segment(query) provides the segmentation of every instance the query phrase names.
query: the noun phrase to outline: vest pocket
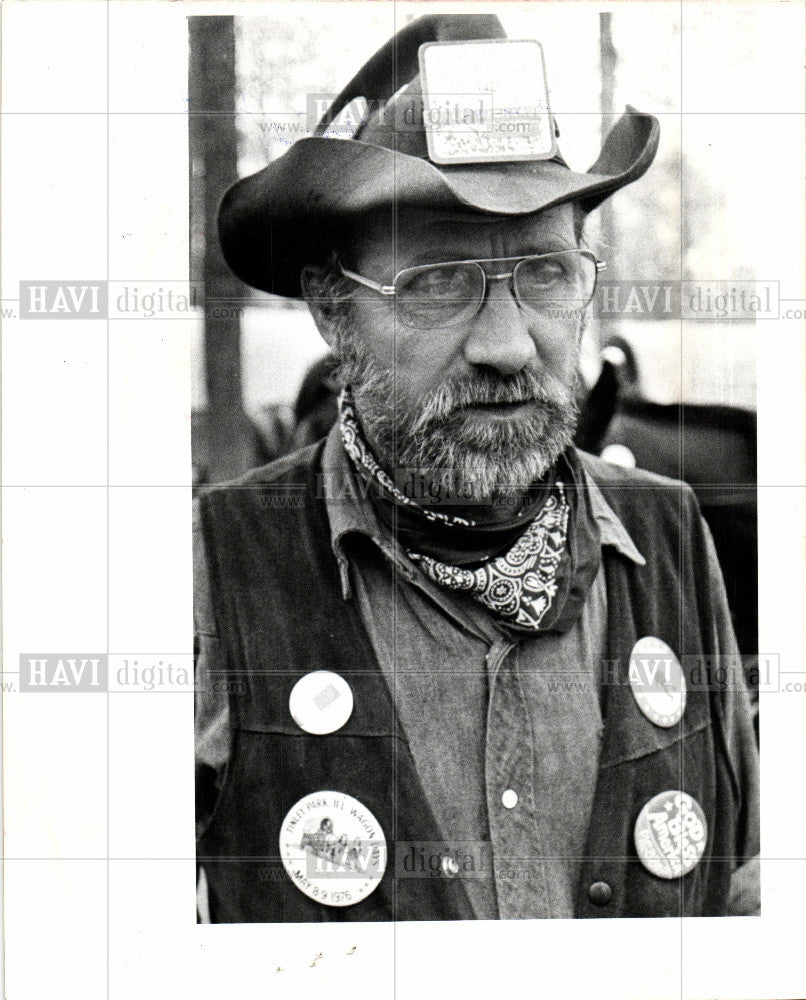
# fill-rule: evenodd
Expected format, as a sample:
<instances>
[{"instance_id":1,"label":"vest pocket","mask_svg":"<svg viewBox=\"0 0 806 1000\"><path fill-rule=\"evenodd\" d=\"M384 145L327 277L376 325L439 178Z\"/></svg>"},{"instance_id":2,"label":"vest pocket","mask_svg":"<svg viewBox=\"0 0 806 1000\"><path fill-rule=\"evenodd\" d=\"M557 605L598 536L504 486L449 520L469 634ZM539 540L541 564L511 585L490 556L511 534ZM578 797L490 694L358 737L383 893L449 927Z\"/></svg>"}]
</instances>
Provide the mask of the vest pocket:
<instances>
[{"instance_id":1,"label":"vest pocket","mask_svg":"<svg viewBox=\"0 0 806 1000\"><path fill-rule=\"evenodd\" d=\"M735 815L733 804L725 802L724 770L716 756L712 727L708 721L656 749L602 765L600 772L577 899L577 915L583 917L623 916L628 917L692 916L721 912L726 903L733 863L724 857ZM659 792L680 791L689 794L705 812L707 831L704 854L688 873L667 879L652 873L637 853L635 833L636 823L642 810ZM607 903L603 905L604 892L592 890L599 882L609 886ZM665 841L661 836L658 849L662 857Z\"/></svg>"},{"instance_id":2,"label":"vest pocket","mask_svg":"<svg viewBox=\"0 0 806 1000\"><path fill-rule=\"evenodd\" d=\"M688 740L701 730L711 725L711 715L707 692L701 691L689 692L684 712L678 723L667 727L656 724L644 715L637 703L627 678L620 678L607 694L605 705L604 728L605 739L600 760L600 768L606 768L668 750L676 744Z\"/></svg>"}]
</instances>

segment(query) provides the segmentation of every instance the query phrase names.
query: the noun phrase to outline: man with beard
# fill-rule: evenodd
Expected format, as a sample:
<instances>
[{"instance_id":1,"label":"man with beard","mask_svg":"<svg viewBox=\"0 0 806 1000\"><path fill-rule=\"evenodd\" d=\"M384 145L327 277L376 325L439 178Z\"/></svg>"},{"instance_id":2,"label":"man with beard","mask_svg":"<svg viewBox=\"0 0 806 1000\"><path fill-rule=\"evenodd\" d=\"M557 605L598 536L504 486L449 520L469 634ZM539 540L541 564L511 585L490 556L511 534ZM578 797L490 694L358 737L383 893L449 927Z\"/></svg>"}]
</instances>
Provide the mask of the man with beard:
<instances>
[{"instance_id":1,"label":"man with beard","mask_svg":"<svg viewBox=\"0 0 806 1000\"><path fill-rule=\"evenodd\" d=\"M714 547L688 487L650 474L616 469L573 448L581 335L601 264L582 241L583 218L609 194L645 173L658 145L657 121L631 110L616 124L591 172L575 175L552 147L529 158L437 165L427 146L416 57L421 44L502 39L496 17L425 17L402 31L355 77L316 131L267 168L233 186L220 208L221 245L234 272L257 288L303 298L340 365L339 422L325 441L201 495L197 536L197 757L200 864L206 875L211 919L225 922L708 915L753 912L757 905L758 797L756 746ZM300 831L326 817L361 848L356 866L311 866ZM328 121L360 93L376 102L351 140L327 138ZM715 667L728 665L728 680L717 685Z\"/></svg>"}]
</instances>

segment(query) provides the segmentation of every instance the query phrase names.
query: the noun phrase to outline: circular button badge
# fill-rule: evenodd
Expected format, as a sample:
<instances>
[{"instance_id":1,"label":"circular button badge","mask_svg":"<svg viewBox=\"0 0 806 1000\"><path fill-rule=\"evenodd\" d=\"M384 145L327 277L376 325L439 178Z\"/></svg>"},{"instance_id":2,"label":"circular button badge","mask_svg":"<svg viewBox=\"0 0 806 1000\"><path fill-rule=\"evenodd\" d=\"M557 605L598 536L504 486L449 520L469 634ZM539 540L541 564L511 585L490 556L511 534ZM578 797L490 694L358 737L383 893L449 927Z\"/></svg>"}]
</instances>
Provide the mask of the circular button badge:
<instances>
[{"instance_id":1,"label":"circular button badge","mask_svg":"<svg viewBox=\"0 0 806 1000\"><path fill-rule=\"evenodd\" d=\"M338 731L348 720L353 710L354 703L352 691L346 680L338 674L330 671L314 671L305 675L296 682L289 697L289 709L292 717L299 727L310 734L323 735Z\"/></svg>"},{"instance_id":2,"label":"circular button badge","mask_svg":"<svg viewBox=\"0 0 806 1000\"><path fill-rule=\"evenodd\" d=\"M634 698L641 712L657 726L668 728L678 723L683 715L686 703L686 682L680 663L671 648L662 640L649 636L637 641L631 653L628 676Z\"/></svg>"},{"instance_id":3,"label":"circular button badge","mask_svg":"<svg viewBox=\"0 0 806 1000\"><path fill-rule=\"evenodd\" d=\"M700 861L705 850L707 839L707 822L702 808L693 797L684 792L676 790L667 790L655 796L643 807L636 821L634 835L636 849L641 862L648 871L661 878L672 879L680 877L691 871Z\"/></svg>"},{"instance_id":4,"label":"circular button badge","mask_svg":"<svg viewBox=\"0 0 806 1000\"><path fill-rule=\"evenodd\" d=\"M376 818L361 802L345 793L323 790L311 794L298 801L287 814L281 826L279 846L281 859L286 872L296 887L308 897L324 905L342 907L356 904L372 893L380 883L385 871L387 859L386 838Z\"/></svg>"}]
</instances>

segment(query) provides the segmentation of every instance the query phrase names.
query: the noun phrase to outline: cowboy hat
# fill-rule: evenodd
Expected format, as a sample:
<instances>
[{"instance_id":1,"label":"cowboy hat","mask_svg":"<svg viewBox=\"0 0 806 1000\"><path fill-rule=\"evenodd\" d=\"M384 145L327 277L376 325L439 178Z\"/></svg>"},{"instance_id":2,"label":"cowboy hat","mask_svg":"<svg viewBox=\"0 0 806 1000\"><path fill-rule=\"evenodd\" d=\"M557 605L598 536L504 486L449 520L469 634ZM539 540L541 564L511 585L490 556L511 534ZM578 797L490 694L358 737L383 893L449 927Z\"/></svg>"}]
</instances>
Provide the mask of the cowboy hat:
<instances>
[{"instance_id":1,"label":"cowboy hat","mask_svg":"<svg viewBox=\"0 0 806 1000\"><path fill-rule=\"evenodd\" d=\"M418 55L420 46L429 42L507 38L496 15L429 15L410 23L377 52L344 89L317 126L313 136L298 141L264 169L235 183L226 193L219 209L219 235L224 257L238 278L255 288L289 297L301 297L300 274L304 265L323 261L332 248L339 229L374 209L407 205L484 214L527 215L566 202L578 202L586 214L618 189L644 175L654 158L659 140L658 119L629 107L607 136L598 159L586 173L572 172L557 151L550 158L530 161L436 164L429 158L422 108ZM324 132L337 116L357 97L365 98L373 112L348 139L328 137ZM415 115L415 127L397 129L403 111Z\"/></svg>"}]
</instances>

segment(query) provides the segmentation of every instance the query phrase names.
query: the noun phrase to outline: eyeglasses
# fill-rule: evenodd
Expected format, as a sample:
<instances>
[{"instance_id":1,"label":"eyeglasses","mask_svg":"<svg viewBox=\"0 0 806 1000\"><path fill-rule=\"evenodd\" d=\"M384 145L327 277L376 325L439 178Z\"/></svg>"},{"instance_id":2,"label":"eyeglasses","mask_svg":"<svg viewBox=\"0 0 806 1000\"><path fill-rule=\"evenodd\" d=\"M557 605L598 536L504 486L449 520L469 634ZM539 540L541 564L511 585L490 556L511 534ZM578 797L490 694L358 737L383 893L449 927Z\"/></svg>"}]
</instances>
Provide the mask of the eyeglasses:
<instances>
[{"instance_id":1,"label":"eyeglasses","mask_svg":"<svg viewBox=\"0 0 806 1000\"><path fill-rule=\"evenodd\" d=\"M379 283L338 265L343 275L383 296L395 297L396 313L403 324L413 329L422 330L453 326L472 319L482 309L491 282L507 280L519 306L530 313L559 319L576 317L591 301L595 292L598 273L607 266L587 250L571 249L551 253L518 257L443 262L404 269L398 272L390 285ZM488 273L485 267L496 267L495 273ZM497 270L510 265L509 270Z\"/></svg>"}]
</instances>

